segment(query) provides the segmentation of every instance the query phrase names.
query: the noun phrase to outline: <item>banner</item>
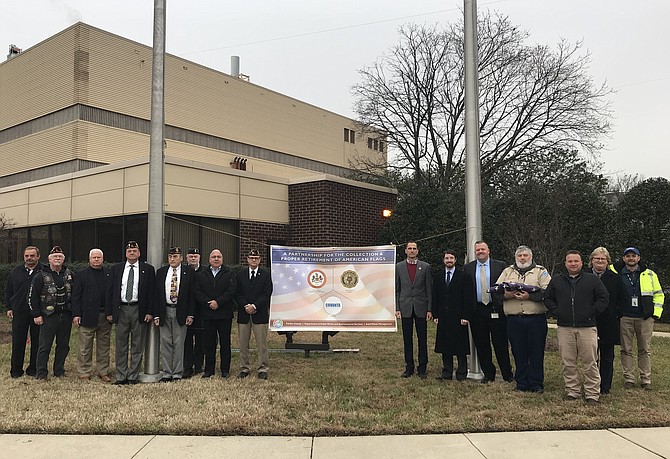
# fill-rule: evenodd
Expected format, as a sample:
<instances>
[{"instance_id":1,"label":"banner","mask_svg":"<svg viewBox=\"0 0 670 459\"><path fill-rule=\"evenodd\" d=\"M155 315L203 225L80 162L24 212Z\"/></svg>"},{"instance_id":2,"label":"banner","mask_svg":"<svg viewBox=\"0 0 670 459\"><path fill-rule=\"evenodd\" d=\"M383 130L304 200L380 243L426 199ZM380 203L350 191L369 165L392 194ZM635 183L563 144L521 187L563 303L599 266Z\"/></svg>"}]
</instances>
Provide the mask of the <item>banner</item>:
<instances>
[{"instance_id":1,"label":"banner","mask_svg":"<svg viewBox=\"0 0 670 459\"><path fill-rule=\"evenodd\" d=\"M270 311L270 331L396 331L395 304L395 246L340 248L304 248L271 246L271 268L273 283L273 292Z\"/></svg>"}]
</instances>

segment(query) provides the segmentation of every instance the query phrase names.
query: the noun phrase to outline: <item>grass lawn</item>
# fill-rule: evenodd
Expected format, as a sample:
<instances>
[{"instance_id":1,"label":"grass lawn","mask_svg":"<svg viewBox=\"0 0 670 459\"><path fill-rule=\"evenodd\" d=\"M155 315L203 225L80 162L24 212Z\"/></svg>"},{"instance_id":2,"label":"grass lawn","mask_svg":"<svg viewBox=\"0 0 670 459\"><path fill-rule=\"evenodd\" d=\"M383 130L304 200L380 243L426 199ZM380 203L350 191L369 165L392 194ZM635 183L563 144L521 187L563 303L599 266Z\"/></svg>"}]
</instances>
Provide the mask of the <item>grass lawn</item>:
<instances>
[{"instance_id":1,"label":"grass lawn","mask_svg":"<svg viewBox=\"0 0 670 459\"><path fill-rule=\"evenodd\" d=\"M545 361L545 394L514 393L512 384L501 381L486 385L470 382L442 382L435 380L441 368L440 356L430 351L429 378L423 381L416 377L400 379L403 365L401 333L341 333L330 340L333 348L360 348L358 353L312 353L308 359L301 353L271 352L269 381L252 378L237 381L238 354L234 352L230 379L190 379L178 383L113 386L99 381L79 382L76 375L76 330L72 332L71 352L66 363L67 377L40 382L28 377L13 379L9 377L10 344L7 338L8 322L4 315L0 322L0 433L155 434L186 435L349 435L412 434L633 427L670 426L670 338L654 338L652 343L653 391L623 390L620 365L617 356L614 386L611 395L602 398L600 406L591 407L582 402L563 401L563 385L554 329L550 330ZM295 342L320 341L320 333L298 333ZM271 332L271 348L283 348L283 339ZM429 351L433 345L435 325L429 325ZM234 331L232 347L237 347L237 335Z\"/></svg>"}]
</instances>

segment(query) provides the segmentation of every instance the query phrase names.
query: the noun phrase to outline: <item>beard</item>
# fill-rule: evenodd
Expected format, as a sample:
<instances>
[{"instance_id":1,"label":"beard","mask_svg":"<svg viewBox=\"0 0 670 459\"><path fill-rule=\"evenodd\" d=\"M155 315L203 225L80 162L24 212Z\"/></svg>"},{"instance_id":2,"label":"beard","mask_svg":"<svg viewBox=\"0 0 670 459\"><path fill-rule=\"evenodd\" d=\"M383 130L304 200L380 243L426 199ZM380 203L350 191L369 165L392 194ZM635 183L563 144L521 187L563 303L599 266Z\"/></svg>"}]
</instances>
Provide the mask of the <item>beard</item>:
<instances>
[{"instance_id":1,"label":"beard","mask_svg":"<svg viewBox=\"0 0 670 459\"><path fill-rule=\"evenodd\" d=\"M532 263L532 260L529 261L525 263L516 262L516 266L520 269L525 269L530 267Z\"/></svg>"}]
</instances>

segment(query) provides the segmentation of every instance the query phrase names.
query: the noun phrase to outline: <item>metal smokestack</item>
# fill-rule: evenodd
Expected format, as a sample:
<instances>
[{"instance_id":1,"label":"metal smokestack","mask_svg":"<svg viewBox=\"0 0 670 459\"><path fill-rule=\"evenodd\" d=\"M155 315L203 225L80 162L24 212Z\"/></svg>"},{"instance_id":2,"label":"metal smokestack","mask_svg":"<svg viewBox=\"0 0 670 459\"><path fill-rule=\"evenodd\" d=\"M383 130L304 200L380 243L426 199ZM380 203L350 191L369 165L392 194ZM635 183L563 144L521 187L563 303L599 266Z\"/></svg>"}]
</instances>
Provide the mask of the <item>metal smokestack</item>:
<instances>
[{"instance_id":1,"label":"metal smokestack","mask_svg":"<svg viewBox=\"0 0 670 459\"><path fill-rule=\"evenodd\" d=\"M231 56L231 76L235 78L239 78L240 74L240 57L238 56Z\"/></svg>"}]
</instances>

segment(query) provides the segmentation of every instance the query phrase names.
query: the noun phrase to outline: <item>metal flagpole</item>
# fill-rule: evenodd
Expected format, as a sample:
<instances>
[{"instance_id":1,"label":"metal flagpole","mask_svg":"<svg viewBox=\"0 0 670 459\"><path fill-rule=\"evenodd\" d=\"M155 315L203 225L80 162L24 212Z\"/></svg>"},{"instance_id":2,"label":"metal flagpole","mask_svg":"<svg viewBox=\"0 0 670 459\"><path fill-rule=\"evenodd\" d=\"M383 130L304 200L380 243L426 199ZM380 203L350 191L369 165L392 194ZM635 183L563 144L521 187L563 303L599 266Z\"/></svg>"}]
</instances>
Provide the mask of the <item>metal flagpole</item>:
<instances>
[{"instance_id":1,"label":"metal flagpole","mask_svg":"<svg viewBox=\"0 0 670 459\"><path fill-rule=\"evenodd\" d=\"M481 207L480 147L479 122L478 71L477 9L477 0L464 0L464 52L465 74L465 115L466 137L466 220L467 262L474 260L474 243L482 238ZM480 380L483 376L471 332L471 326L469 335L471 351L468 378Z\"/></svg>"},{"instance_id":2,"label":"metal flagpole","mask_svg":"<svg viewBox=\"0 0 670 459\"><path fill-rule=\"evenodd\" d=\"M147 255L149 263L155 267L160 267L164 259L164 243L163 239L164 227L164 180L163 176L164 168L164 64L165 48L166 0L154 0L153 52L152 67L150 150L149 177ZM152 321L147 327L148 331L145 343L144 360L144 373L140 375L140 382L156 382L162 377L159 369L159 329Z\"/></svg>"}]
</instances>

